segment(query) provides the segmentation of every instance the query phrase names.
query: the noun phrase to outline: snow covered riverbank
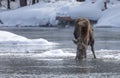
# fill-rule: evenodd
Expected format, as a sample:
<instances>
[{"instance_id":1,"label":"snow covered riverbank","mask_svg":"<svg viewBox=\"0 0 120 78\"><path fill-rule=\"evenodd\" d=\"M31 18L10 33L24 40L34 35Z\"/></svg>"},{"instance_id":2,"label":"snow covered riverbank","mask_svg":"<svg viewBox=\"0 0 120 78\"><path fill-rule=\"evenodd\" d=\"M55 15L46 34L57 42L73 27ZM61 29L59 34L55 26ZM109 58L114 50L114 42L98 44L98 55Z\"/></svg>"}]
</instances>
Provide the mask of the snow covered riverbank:
<instances>
[{"instance_id":1,"label":"snow covered riverbank","mask_svg":"<svg viewBox=\"0 0 120 78\"><path fill-rule=\"evenodd\" d=\"M74 19L82 17L84 18L88 18L92 20L98 20L98 22L96 26L119 26L119 18L118 18L120 14L119 7L120 7L119 4L109 4L108 9L107 11L103 11L104 5L104 0L99 0L94 3L93 3L89 1L84 2L68 1L60 1L47 3L45 2L41 2L37 4L29 6L28 6L14 10L7 11L3 12L0 13L0 19L3 23L4 24L0 24L0 26L18 26L16 27L23 26L37 26L52 25L56 26L58 23L57 19L56 21L56 16L68 16ZM112 7L117 7L115 8L110 8ZM108 21L110 20L111 22Z\"/></svg>"},{"instance_id":2,"label":"snow covered riverbank","mask_svg":"<svg viewBox=\"0 0 120 78\"><path fill-rule=\"evenodd\" d=\"M120 4L118 4L110 8L105 11L104 11L102 16L98 21L98 23L94 26L99 27L120 27L120 12L119 7L120 9Z\"/></svg>"},{"instance_id":3,"label":"snow covered riverbank","mask_svg":"<svg viewBox=\"0 0 120 78\"><path fill-rule=\"evenodd\" d=\"M50 3L40 2L40 3L33 5L29 6L14 10L10 11L8 11L0 13L0 18L3 22L5 24L0 25L3 26L38 26L50 24L55 25L57 24L56 18L56 14L62 11L62 13L64 13L63 10L64 12L66 8L67 10L70 6L74 5L78 5L80 3L74 2L74 3L67 1L58 1L60 2Z\"/></svg>"}]
</instances>

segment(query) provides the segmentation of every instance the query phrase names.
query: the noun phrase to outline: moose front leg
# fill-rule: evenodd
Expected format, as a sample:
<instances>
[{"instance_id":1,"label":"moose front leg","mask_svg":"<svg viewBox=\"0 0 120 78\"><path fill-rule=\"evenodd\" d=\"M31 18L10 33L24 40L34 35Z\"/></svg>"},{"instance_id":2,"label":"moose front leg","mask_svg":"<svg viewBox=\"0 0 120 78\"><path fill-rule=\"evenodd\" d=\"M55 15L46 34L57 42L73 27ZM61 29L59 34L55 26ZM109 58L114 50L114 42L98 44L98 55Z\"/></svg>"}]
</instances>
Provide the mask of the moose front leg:
<instances>
[{"instance_id":1,"label":"moose front leg","mask_svg":"<svg viewBox=\"0 0 120 78\"><path fill-rule=\"evenodd\" d=\"M77 51L76 56L76 60L80 60L81 59L86 58L86 46L82 41L78 41L77 44Z\"/></svg>"},{"instance_id":2,"label":"moose front leg","mask_svg":"<svg viewBox=\"0 0 120 78\"><path fill-rule=\"evenodd\" d=\"M76 60L80 60L84 58L84 54L80 51L77 51L76 56L75 60L76 58Z\"/></svg>"},{"instance_id":3,"label":"moose front leg","mask_svg":"<svg viewBox=\"0 0 120 78\"><path fill-rule=\"evenodd\" d=\"M76 57L75 58L76 60L80 60L81 59L81 55L79 51L76 52Z\"/></svg>"},{"instance_id":4,"label":"moose front leg","mask_svg":"<svg viewBox=\"0 0 120 78\"><path fill-rule=\"evenodd\" d=\"M84 54L84 58L88 58L87 57L86 49L84 49L83 54L84 52L83 56Z\"/></svg>"},{"instance_id":5,"label":"moose front leg","mask_svg":"<svg viewBox=\"0 0 120 78\"><path fill-rule=\"evenodd\" d=\"M73 39L73 44L74 42L77 46L76 58L74 59L78 60L81 59L86 58L86 48L87 44L85 44L81 38L77 38L79 39Z\"/></svg>"}]
</instances>

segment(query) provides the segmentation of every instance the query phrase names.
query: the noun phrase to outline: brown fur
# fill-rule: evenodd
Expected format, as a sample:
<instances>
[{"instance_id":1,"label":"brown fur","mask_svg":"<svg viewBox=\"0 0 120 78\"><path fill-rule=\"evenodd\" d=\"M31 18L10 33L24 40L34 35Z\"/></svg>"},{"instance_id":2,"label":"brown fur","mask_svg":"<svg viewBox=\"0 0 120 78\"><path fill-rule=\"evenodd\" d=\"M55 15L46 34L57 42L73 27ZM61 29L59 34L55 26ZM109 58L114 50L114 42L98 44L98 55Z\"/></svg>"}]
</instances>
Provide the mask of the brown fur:
<instances>
[{"instance_id":1,"label":"brown fur","mask_svg":"<svg viewBox=\"0 0 120 78\"><path fill-rule=\"evenodd\" d=\"M93 34L93 30L88 19L84 18L80 18L76 20L75 23L74 34L75 40L73 41L76 45L77 43L77 52L76 59L86 58L86 54L87 46L90 45L91 47L92 53L93 51L94 58L96 58L94 51L94 41Z\"/></svg>"}]
</instances>

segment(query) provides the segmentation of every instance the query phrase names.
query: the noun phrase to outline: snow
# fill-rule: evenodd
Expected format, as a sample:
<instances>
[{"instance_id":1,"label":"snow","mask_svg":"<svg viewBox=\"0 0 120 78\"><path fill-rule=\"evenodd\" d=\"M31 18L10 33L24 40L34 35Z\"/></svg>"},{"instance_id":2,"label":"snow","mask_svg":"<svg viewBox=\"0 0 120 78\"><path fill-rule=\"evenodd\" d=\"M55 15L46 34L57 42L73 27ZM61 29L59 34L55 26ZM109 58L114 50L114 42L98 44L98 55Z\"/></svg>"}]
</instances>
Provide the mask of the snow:
<instances>
[{"instance_id":1,"label":"snow","mask_svg":"<svg viewBox=\"0 0 120 78\"><path fill-rule=\"evenodd\" d=\"M53 50L47 51L41 54L42 57L68 57L75 56L75 53L66 52L60 49L55 49L57 50Z\"/></svg>"},{"instance_id":2,"label":"snow","mask_svg":"<svg viewBox=\"0 0 120 78\"><path fill-rule=\"evenodd\" d=\"M120 59L120 50L111 50L103 49L99 49L101 50L97 50L95 51L97 56L97 59L102 59L104 61L119 61ZM75 59L76 53L72 53L67 51L63 51L62 49L56 49L54 50L47 51L45 52L40 54L34 55L31 56L34 57L46 57L48 58L55 57L53 58L58 57L56 58L63 57L74 57ZM94 57L93 56L92 52L89 51L91 50L87 50L87 56L88 60L90 57L90 59Z\"/></svg>"},{"instance_id":3,"label":"snow","mask_svg":"<svg viewBox=\"0 0 120 78\"><path fill-rule=\"evenodd\" d=\"M120 27L120 17L119 19L120 15L120 12L119 7L120 9L120 4L118 4L114 6L109 9L106 10L102 16L98 21L98 23L94 26L99 27L105 27L103 26L112 27Z\"/></svg>"},{"instance_id":4,"label":"snow","mask_svg":"<svg viewBox=\"0 0 120 78\"><path fill-rule=\"evenodd\" d=\"M108 8L109 9L105 10L104 5L105 0L98 0L94 2L96 3L91 3L95 0L86 0L85 2L77 2L74 0L69 0L57 1L55 2L54 0L49 3L41 1L37 4L13 10L2 12L0 12L0 21L1 19L4 24L0 24L0 26L33 26L38 26L51 25L56 26L58 23L57 19L56 21L56 16L60 16L64 17L68 16L74 19L81 18L79 17L86 18L87 18L91 20L96 20L99 22L94 26L98 27L108 26L119 27L120 25L119 19L120 13L119 8L120 6L119 1L113 0L108 4Z\"/></svg>"},{"instance_id":5,"label":"snow","mask_svg":"<svg viewBox=\"0 0 120 78\"><path fill-rule=\"evenodd\" d=\"M102 7L100 6L104 6L100 4L103 3L102 0L100 1L102 2L97 2L93 4L94 3L89 2L85 2L80 5L72 6L69 11L70 16L75 19L78 18L82 17L83 18L87 18L93 20L97 20L101 17L102 13Z\"/></svg>"},{"instance_id":6,"label":"snow","mask_svg":"<svg viewBox=\"0 0 120 78\"><path fill-rule=\"evenodd\" d=\"M40 42L42 44L51 44L51 43L44 39L28 39L25 37L14 34L6 31L0 31L0 33L3 33L1 34L0 35L0 41L1 43L9 41L12 42L10 41L17 42L35 42L33 43L37 42Z\"/></svg>"},{"instance_id":7,"label":"snow","mask_svg":"<svg viewBox=\"0 0 120 78\"><path fill-rule=\"evenodd\" d=\"M97 53L97 58L102 59L105 61L113 61L111 60L115 61L119 61L120 59L120 50L108 50L100 49L102 50L98 50Z\"/></svg>"},{"instance_id":8,"label":"snow","mask_svg":"<svg viewBox=\"0 0 120 78\"><path fill-rule=\"evenodd\" d=\"M52 2L48 3L42 2L39 3L34 5L28 6L14 10L12 10L0 13L0 21L1 19L4 24L1 24L0 26L34 26L49 25L47 24L53 25L55 25L59 22L56 20L56 16L69 16L74 19L82 17L91 19L92 20L97 20L101 17L103 10L102 12L103 4L104 0L98 0L98 2L94 3L94 4L89 1L83 2L77 2L73 0L69 1L62 1Z\"/></svg>"},{"instance_id":9,"label":"snow","mask_svg":"<svg viewBox=\"0 0 120 78\"><path fill-rule=\"evenodd\" d=\"M27 38L20 36L17 35L9 32L4 31L0 31L0 33L3 33L1 34L0 35L0 42L7 41L26 41L27 39Z\"/></svg>"},{"instance_id":10,"label":"snow","mask_svg":"<svg viewBox=\"0 0 120 78\"><path fill-rule=\"evenodd\" d=\"M10 32L4 31L0 31L0 33L3 33L1 34L0 35L0 52L28 52L34 50L43 50L50 49L57 43L49 42L46 40L41 38L37 39L29 39L25 37L14 34Z\"/></svg>"},{"instance_id":11,"label":"snow","mask_svg":"<svg viewBox=\"0 0 120 78\"><path fill-rule=\"evenodd\" d=\"M44 24L48 23L48 19L51 19L49 17L51 16L47 14L50 13L51 15L54 13L51 14L52 11L53 13L54 9L50 8L52 9L47 8L49 9L47 10L43 8L39 9L39 11L36 7L36 9L29 9L25 10L27 9L23 10L21 9L13 11L12 11L1 13L1 17L0 15L2 21L5 23L5 26L17 26L15 25L20 26L30 26L28 25L32 26L36 25L34 26L42 25L46 25Z\"/></svg>"},{"instance_id":12,"label":"snow","mask_svg":"<svg viewBox=\"0 0 120 78\"><path fill-rule=\"evenodd\" d=\"M55 3L49 3L41 2L37 4L30 6L25 7L18 9L14 10L1 13L0 14L0 19L4 22L4 26L34 26L45 25L49 23L53 25L55 25L57 21L55 20L56 16L56 12L62 7L63 7L68 5L64 5L68 2L68 4L72 4L70 2L66 1L59 1ZM65 6L60 6L63 5ZM2 24L1 26L3 26Z\"/></svg>"}]
</instances>

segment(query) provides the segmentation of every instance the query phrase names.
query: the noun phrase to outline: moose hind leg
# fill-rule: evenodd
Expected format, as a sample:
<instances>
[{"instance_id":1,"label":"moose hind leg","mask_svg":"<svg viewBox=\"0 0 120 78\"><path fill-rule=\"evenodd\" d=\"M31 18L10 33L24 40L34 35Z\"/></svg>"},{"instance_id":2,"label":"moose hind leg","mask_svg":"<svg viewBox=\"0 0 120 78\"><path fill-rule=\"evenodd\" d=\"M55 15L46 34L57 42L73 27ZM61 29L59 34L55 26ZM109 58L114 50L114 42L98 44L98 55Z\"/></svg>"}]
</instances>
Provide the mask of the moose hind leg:
<instances>
[{"instance_id":1,"label":"moose hind leg","mask_svg":"<svg viewBox=\"0 0 120 78\"><path fill-rule=\"evenodd\" d=\"M93 54L94 58L95 60L96 58L96 57L94 49L94 44L91 44L91 50Z\"/></svg>"}]
</instances>

